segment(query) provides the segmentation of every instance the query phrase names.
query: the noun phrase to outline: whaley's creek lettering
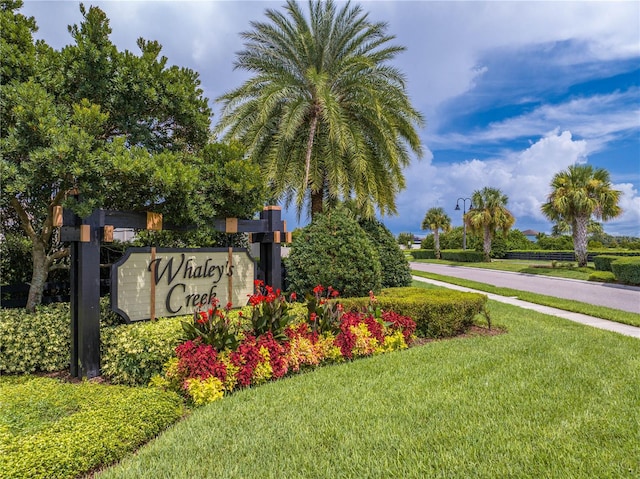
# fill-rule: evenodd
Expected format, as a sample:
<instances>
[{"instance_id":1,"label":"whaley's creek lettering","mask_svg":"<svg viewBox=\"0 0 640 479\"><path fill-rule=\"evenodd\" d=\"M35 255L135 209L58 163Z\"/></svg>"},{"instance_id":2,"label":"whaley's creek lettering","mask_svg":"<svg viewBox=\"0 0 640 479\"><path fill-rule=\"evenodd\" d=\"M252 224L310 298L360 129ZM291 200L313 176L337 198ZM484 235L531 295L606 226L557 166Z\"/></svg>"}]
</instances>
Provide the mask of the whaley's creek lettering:
<instances>
[{"instance_id":1,"label":"whaley's creek lettering","mask_svg":"<svg viewBox=\"0 0 640 479\"><path fill-rule=\"evenodd\" d=\"M208 258L201 264L197 264L192 257L187 258L186 254L180 253L179 261L175 255L168 258L157 258L150 262L147 270L154 273L153 280L157 286L162 279L166 278L166 283L170 288L167 293L165 300L166 309L172 314L178 313L184 308L197 307L203 304L209 304L216 295L215 288L222 278L233 276L234 265L229 265L228 260L223 264L216 264L212 258ZM212 285L207 292L186 294L188 280L209 278ZM183 303L173 295L179 297L183 295L184 299Z\"/></svg>"}]
</instances>

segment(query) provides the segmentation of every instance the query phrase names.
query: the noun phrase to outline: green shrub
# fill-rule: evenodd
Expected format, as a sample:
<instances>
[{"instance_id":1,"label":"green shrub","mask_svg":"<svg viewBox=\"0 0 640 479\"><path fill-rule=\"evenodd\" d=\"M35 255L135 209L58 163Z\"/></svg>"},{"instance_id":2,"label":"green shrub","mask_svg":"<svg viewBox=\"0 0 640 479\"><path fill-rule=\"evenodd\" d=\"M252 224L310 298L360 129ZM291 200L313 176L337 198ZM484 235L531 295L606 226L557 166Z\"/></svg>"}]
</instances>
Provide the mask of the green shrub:
<instances>
[{"instance_id":1,"label":"green shrub","mask_svg":"<svg viewBox=\"0 0 640 479\"><path fill-rule=\"evenodd\" d=\"M174 351L183 335L182 321L188 321L192 317L177 317L150 322L141 322L120 326L106 327L101 330L101 344L102 358L101 367L103 375L115 383L131 385L147 385L153 375L161 373L164 365L174 355Z\"/></svg>"},{"instance_id":2,"label":"green shrub","mask_svg":"<svg viewBox=\"0 0 640 479\"><path fill-rule=\"evenodd\" d=\"M316 216L311 224L302 229L302 233L293 241L289 255L285 262L290 290L300 294L310 293L316 285L332 286L344 296L364 296L371 290L376 291L380 290L381 280L380 263L377 252L358 223L341 210L334 211Z\"/></svg>"},{"instance_id":3,"label":"green shrub","mask_svg":"<svg viewBox=\"0 0 640 479\"><path fill-rule=\"evenodd\" d=\"M127 324L124 318L118 314L112 311L110 307L110 296L100 297L100 321L101 327L109 326L113 326Z\"/></svg>"},{"instance_id":4,"label":"green shrub","mask_svg":"<svg viewBox=\"0 0 640 479\"><path fill-rule=\"evenodd\" d=\"M0 378L0 450L0 477L16 479L42 479L83 477L93 469L122 459L138 446L150 440L180 418L184 413L183 402L178 395L153 388L131 388L120 386L109 386L88 382L78 384L62 383L54 379L22 376Z\"/></svg>"},{"instance_id":5,"label":"green shrub","mask_svg":"<svg viewBox=\"0 0 640 479\"><path fill-rule=\"evenodd\" d=\"M30 280L32 271L32 241L21 234L11 233L6 233L0 243L0 284L14 284L25 283Z\"/></svg>"},{"instance_id":6,"label":"green shrub","mask_svg":"<svg viewBox=\"0 0 640 479\"><path fill-rule=\"evenodd\" d=\"M616 278L612 271L596 271L589 274L588 281L600 282L611 283L616 282Z\"/></svg>"},{"instance_id":7,"label":"green shrub","mask_svg":"<svg viewBox=\"0 0 640 479\"><path fill-rule=\"evenodd\" d=\"M612 271L618 281L627 284L636 285L640 285L640 257L630 257L628 258L621 258L611 263Z\"/></svg>"},{"instance_id":8,"label":"green shrub","mask_svg":"<svg viewBox=\"0 0 640 479\"><path fill-rule=\"evenodd\" d=\"M27 313L25 309L0 309L0 374L7 373L19 374L40 371L55 371L68 368L70 363L70 308L68 302L45 306L39 306L34 314Z\"/></svg>"},{"instance_id":9,"label":"green shrub","mask_svg":"<svg viewBox=\"0 0 640 479\"><path fill-rule=\"evenodd\" d=\"M548 236L544 234L540 234L537 238L537 245L540 249L545 250L569 250L573 251L574 246L572 237L568 235L556 236Z\"/></svg>"},{"instance_id":10,"label":"green shrub","mask_svg":"<svg viewBox=\"0 0 640 479\"><path fill-rule=\"evenodd\" d=\"M598 255L594 256L593 260L596 271L605 271L612 272L611 263L616 260L621 258L620 256L606 255Z\"/></svg>"},{"instance_id":11,"label":"green shrub","mask_svg":"<svg viewBox=\"0 0 640 479\"><path fill-rule=\"evenodd\" d=\"M368 236L371 243L377 250L381 268L381 288L398 287L403 287L411 285L412 281L411 270L407 260L391 232L380 222L376 220L362 220L358 223Z\"/></svg>"},{"instance_id":12,"label":"green shrub","mask_svg":"<svg viewBox=\"0 0 640 479\"><path fill-rule=\"evenodd\" d=\"M36 372L48 372L57 371L69 368L71 343L70 334L70 321L71 315L69 303L55 303L50 305L38 306L35 313L31 314L22 308L10 309L4 308L0 310L0 374L5 373L19 374ZM125 323L123 318L109 310L109 297L100 299L101 320L101 327Z\"/></svg>"},{"instance_id":13,"label":"green shrub","mask_svg":"<svg viewBox=\"0 0 640 479\"><path fill-rule=\"evenodd\" d=\"M435 254L435 250L431 249L418 249L414 250L411 250L411 255L412 255L414 259L434 259L436 258Z\"/></svg>"},{"instance_id":14,"label":"green shrub","mask_svg":"<svg viewBox=\"0 0 640 479\"><path fill-rule=\"evenodd\" d=\"M420 247L421 250L433 250L435 247L435 239L433 234L429 234L424 238L422 239ZM442 245L442 240L441 242L441 247Z\"/></svg>"},{"instance_id":15,"label":"green shrub","mask_svg":"<svg viewBox=\"0 0 640 479\"><path fill-rule=\"evenodd\" d=\"M441 258L445 260L460 262L480 262L484 261L484 256L482 252L471 250L443 250L441 253Z\"/></svg>"},{"instance_id":16,"label":"green shrub","mask_svg":"<svg viewBox=\"0 0 640 479\"><path fill-rule=\"evenodd\" d=\"M454 336L467 330L472 325L476 315L485 311L487 299L485 295L447 290L428 290L415 288L393 288L382 290L377 298L379 307L385 310L392 310L399 314L411 317L416 323L418 336L429 338L438 338ZM344 298L340 300L346 310L366 308L369 303L369 297L364 298Z\"/></svg>"}]
</instances>

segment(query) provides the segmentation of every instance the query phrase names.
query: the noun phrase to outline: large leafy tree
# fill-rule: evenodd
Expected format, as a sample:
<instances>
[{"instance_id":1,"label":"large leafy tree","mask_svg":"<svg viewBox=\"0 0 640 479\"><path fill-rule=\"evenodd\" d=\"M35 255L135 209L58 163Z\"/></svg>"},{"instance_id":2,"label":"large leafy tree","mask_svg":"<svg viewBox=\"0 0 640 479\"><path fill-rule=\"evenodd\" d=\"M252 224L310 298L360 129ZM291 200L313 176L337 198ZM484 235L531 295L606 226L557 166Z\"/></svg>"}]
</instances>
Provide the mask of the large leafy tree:
<instances>
[{"instance_id":1,"label":"large leafy tree","mask_svg":"<svg viewBox=\"0 0 640 479\"><path fill-rule=\"evenodd\" d=\"M57 52L41 41L34 44L35 21L20 14L21 1L0 1L2 18L1 49L12 60L7 67L3 64L0 103L0 158L2 230L15 229L17 224L31 242L33 267L27 307L32 310L40 301L48 272L69 253L57 239L53 221L54 207L63 206L84 217L97 207L133 210L152 210L165 214L169 221L189 223L223 213L224 208L210 200L218 193L216 167L205 147L208 140L211 112L199 86L198 74L188 69L166 66L166 58L159 56L161 45L139 39L140 55L118 51L109 38L111 31L107 17L99 8L82 9L83 23L68 28L75 43ZM254 186L261 191L258 171L247 164L246 177L257 179ZM253 204L242 214L251 215L259 205ZM245 174L236 171L232 176L240 183ZM244 164L231 163L231 169L242 169ZM70 190L80 191L79 198L69 195ZM247 202L237 202L238 209ZM230 194L230 201L239 198Z\"/></svg>"},{"instance_id":2,"label":"large leafy tree","mask_svg":"<svg viewBox=\"0 0 640 479\"><path fill-rule=\"evenodd\" d=\"M589 165L573 165L555 174L550 185L552 189L547 202L543 204L541 208L544 215L556 223L564 222L571 225L575 255L579 266L587 266L587 238L590 221L593 217L600 220L605 221L617 217L622 211L618 204L622 192L612 189L608 170L600 168L595 169Z\"/></svg>"},{"instance_id":3,"label":"large leafy tree","mask_svg":"<svg viewBox=\"0 0 640 479\"><path fill-rule=\"evenodd\" d=\"M421 156L421 144L415 128L423 123L422 115L412 107L406 92L404 75L388 63L405 48L390 43L394 37L386 34L387 24L371 22L360 6L353 6L348 2L340 7L333 1L310 0L308 18L296 2L288 0L284 11L266 10L267 22L252 22L253 30L242 33L245 48L238 53L235 67L254 74L244 84L220 97L223 108L217 131L242 141L250 154L260 162L275 194L289 205L295 200L299 215L306 203L313 215L321 212L326 205L353 198L357 204L358 210L373 218L376 206L383 214L396 212L395 196L405 185L402 169L410 163L410 151Z\"/></svg>"},{"instance_id":4,"label":"large leafy tree","mask_svg":"<svg viewBox=\"0 0 640 479\"><path fill-rule=\"evenodd\" d=\"M471 232L482 236L483 240L483 250L485 261L491 261L491 243L497 231L501 231L506 237L506 235L515 222L515 218L506 207L508 200L507 195L503 194L499 189L490 187L484 187L483 190L475 190L471 197L474 207L465 214L464 220Z\"/></svg>"},{"instance_id":5,"label":"large leafy tree","mask_svg":"<svg viewBox=\"0 0 640 479\"><path fill-rule=\"evenodd\" d=\"M440 230L446 232L451 229L451 220L442 207L433 207L427 211L423 220L421 227L424 230L429 230L433 231L434 237L434 246L436 258L440 259L441 255L440 246L440 238L439 234Z\"/></svg>"}]
</instances>

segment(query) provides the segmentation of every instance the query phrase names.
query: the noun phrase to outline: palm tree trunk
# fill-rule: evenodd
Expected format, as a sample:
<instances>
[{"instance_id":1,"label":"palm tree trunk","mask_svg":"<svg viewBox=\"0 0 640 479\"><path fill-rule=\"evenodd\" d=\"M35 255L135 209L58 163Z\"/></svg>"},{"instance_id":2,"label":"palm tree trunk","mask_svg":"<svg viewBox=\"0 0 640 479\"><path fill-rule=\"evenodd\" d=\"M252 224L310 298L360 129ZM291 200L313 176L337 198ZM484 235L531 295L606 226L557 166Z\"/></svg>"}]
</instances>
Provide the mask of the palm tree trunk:
<instances>
[{"instance_id":1,"label":"palm tree trunk","mask_svg":"<svg viewBox=\"0 0 640 479\"><path fill-rule=\"evenodd\" d=\"M439 237L439 232L437 228L435 231L434 229L434 237L435 253L436 259L441 259L441 255Z\"/></svg>"},{"instance_id":2,"label":"palm tree trunk","mask_svg":"<svg viewBox=\"0 0 640 479\"><path fill-rule=\"evenodd\" d=\"M314 214L321 214L323 211L323 190L321 189L315 192L311 191L311 219L313 220Z\"/></svg>"},{"instance_id":3,"label":"palm tree trunk","mask_svg":"<svg viewBox=\"0 0 640 479\"><path fill-rule=\"evenodd\" d=\"M314 108L314 113L311 119L309 133L305 155L305 175L303 184L303 188L307 188L310 186L308 185L310 170L310 165L313 148L314 141L318 118L317 108Z\"/></svg>"},{"instance_id":4,"label":"palm tree trunk","mask_svg":"<svg viewBox=\"0 0 640 479\"><path fill-rule=\"evenodd\" d=\"M575 217L573 224L573 231L574 253L579 267L583 267L587 266L588 257L587 248L587 235L588 217Z\"/></svg>"},{"instance_id":5,"label":"palm tree trunk","mask_svg":"<svg viewBox=\"0 0 640 479\"><path fill-rule=\"evenodd\" d=\"M491 249L491 233L489 229L485 227L484 230L484 237L483 246L484 260L487 262L491 262L491 255L490 257Z\"/></svg>"}]
</instances>

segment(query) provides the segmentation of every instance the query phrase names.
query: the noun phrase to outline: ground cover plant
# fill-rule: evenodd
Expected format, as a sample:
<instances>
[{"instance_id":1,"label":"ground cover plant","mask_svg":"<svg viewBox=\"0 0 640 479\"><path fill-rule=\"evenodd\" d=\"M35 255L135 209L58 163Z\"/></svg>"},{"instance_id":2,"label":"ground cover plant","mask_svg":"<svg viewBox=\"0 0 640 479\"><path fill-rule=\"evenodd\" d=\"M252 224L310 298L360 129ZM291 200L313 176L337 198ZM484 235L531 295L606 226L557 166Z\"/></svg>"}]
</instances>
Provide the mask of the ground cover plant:
<instances>
[{"instance_id":1,"label":"ground cover plant","mask_svg":"<svg viewBox=\"0 0 640 479\"><path fill-rule=\"evenodd\" d=\"M553 307L567 311L575 312L634 326L640 327L640 315L625 311L584 303L577 301L549 296L508 288L502 288L487 284L454 277L414 270L413 275L424 277L474 289L480 291L497 294L502 296L513 297L533 303ZM414 286L419 286L418 282L414 282Z\"/></svg>"},{"instance_id":2,"label":"ground cover plant","mask_svg":"<svg viewBox=\"0 0 640 479\"><path fill-rule=\"evenodd\" d=\"M202 408L121 463L98 474L99 479L162 477L365 478L397 477L418 478L472 477L481 478L510 477L634 478L640 476L640 362L638 340L492 301L488 304L495 324L508 329L508 334L439 341L399 352L336 365L258 388L250 388Z\"/></svg>"},{"instance_id":3,"label":"ground cover plant","mask_svg":"<svg viewBox=\"0 0 640 479\"><path fill-rule=\"evenodd\" d=\"M6 376L0 376L0 477L16 479L38 479L73 478L101 465L116 461L151 439L184 415L183 402L177 394L146 388L132 388L85 382L75 384L65 383L53 378L30 376Z\"/></svg>"}]
</instances>

